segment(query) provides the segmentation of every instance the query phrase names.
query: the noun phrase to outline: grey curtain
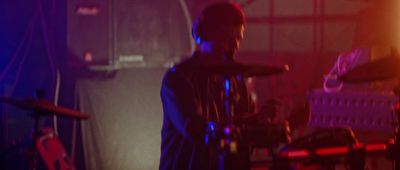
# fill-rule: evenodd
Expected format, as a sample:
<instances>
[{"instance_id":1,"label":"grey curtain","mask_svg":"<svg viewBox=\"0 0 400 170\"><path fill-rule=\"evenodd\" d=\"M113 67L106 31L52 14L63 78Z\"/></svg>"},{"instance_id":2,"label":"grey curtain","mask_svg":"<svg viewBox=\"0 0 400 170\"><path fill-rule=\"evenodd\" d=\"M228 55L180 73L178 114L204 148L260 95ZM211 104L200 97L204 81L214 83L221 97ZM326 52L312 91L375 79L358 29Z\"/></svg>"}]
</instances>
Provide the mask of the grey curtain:
<instances>
[{"instance_id":1,"label":"grey curtain","mask_svg":"<svg viewBox=\"0 0 400 170\"><path fill-rule=\"evenodd\" d=\"M90 120L82 122L82 136L84 148L84 156L87 170L109 170L113 169L124 170L140 169L141 170L149 170L158 169L159 156L160 152L160 133L162 121L162 113L161 102L159 98L159 90L165 69L159 68L133 68L129 69L120 70L114 78L110 79L82 79L78 81L78 87L80 106L83 112L90 114Z\"/></svg>"}]
</instances>

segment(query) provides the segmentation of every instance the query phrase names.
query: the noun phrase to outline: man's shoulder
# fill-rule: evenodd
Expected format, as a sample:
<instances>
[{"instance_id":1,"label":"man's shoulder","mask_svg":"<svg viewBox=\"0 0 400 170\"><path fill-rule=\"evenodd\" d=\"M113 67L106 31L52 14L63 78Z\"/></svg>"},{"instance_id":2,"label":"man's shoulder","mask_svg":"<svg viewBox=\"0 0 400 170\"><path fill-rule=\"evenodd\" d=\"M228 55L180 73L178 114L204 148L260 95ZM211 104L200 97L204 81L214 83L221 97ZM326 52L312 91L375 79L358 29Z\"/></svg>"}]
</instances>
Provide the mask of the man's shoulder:
<instances>
[{"instance_id":1,"label":"man's shoulder","mask_svg":"<svg viewBox=\"0 0 400 170\"><path fill-rule=\"evenodd\" d=\"M184 58L180 61L175 64L170 68L168 70L164 76L164 80L169 80L173 79L177 81L181 81L183 79L187 80L191 79L197 75L198 76L199 69L196 69L196 67L200 64L198 55L200 55L200 53L196 51L189 57L186 57Z\"/></svg>"},{"instance_id":2,"label":"man's shoulder","mask_svg":"<svg viewBox=\"0 0 400 170\"><path fill-rule=\"evenodd\" d=\"M167 74L174 74L172 73L179 74L184 74L190 72L191 69L195 64L196 66L196 62L192 59L194 58L185 58L185 59L175 64L168 70Z\"/></svg>"},{"instance_id":3,"label":"man's shoulder","mask_svg":"<svg viewBox=\"0 0 400 170\"><path fill-rule=\"evenodd\" d=\"M187 59L181 61L173 65L172 67L168 69L164 76L164 79L169 79L175 77L185 76L188 72L187 72L190 67L192 67L189 65L192 65L190 59L191 58L187 58Z\"/></svg>"},{"instance_id":4,"label":"man's shoulder","mask_svg":"<svg viewBox=\"0 0 400 170\"><path fill-rule=\"evenodd\" d=\"M172 67L168 69L168 70L165 74L162 81L163 87L166 87L174 89L178 89L185 85L186 85L191 82L192 78L194 75L192 71L191 70L191 66L190 60L186 60L176 64Z\"/></svg>"},{"instance_id":5,"label":"man's shoulder","mask_svg":"<svg viewBox=\"0 0 400 170\"><path fill-rule=\"evenodd\" d=\"M196 63L195 59L192 57L188 57L186 58L185 58L179 62L174 65L175 67L180 68L189 67L195 65Z\"/></svg>"}]
</instances>

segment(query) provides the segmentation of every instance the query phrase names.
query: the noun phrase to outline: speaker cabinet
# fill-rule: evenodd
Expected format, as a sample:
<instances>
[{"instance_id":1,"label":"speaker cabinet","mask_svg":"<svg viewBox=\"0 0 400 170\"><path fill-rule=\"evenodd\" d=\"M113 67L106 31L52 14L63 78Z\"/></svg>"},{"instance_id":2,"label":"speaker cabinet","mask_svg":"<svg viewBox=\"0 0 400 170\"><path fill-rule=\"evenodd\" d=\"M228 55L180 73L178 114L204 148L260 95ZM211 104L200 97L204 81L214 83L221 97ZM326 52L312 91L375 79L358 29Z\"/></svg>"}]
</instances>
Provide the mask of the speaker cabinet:
<instances>
[{"instance_id":1,"label":"speaker cabinet","mask_svg":"<svg viewBox=\"0 0 400 170\"><path fill-rule=\"evenodd\" d=\"M178 61L183 56L188 54L191 50L190 23L190 17L184 12L185 4L170 0L156 0L152 1L144 0L68 0L67 29L67 40L70 56L82 62L92 65L114 65L121 66L125 65L132 66L157 66L169 64Z\"/></svg>"}]
</instances>

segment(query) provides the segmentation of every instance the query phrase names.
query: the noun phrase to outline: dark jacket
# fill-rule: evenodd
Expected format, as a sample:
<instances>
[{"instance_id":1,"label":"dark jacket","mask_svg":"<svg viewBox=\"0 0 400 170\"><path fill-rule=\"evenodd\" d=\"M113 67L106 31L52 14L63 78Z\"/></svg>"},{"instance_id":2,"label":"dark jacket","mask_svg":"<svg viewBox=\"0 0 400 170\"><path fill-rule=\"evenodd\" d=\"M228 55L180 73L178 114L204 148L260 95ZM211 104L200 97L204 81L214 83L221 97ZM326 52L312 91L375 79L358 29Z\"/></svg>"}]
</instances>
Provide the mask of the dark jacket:
<instances>
[{"instance_id":1,"label":"dark jacket","mask_svg":"<svg viewBox=\"0 0 400 170\"><path fill-rule=\"evenodd\" d=\"M223 102L223 98L224 80L223 76L204 74L200 69L195 69L197 64L195 56L169 69L165 75L162 83L161 94L164 115L163 119L161 153L159 170L207 170L216 169L215 165L217 160L210 151L210 146L206 145L205 140L206 131L208 122L211 121L221 124L226 123L226 117L224 113ZM247 92L244 80L235 76L234 82L231 88L235 91L235 97L237 100L235 104L235 114L251 113L254 109L254 107Z\"/></svg>"}]
</instances>

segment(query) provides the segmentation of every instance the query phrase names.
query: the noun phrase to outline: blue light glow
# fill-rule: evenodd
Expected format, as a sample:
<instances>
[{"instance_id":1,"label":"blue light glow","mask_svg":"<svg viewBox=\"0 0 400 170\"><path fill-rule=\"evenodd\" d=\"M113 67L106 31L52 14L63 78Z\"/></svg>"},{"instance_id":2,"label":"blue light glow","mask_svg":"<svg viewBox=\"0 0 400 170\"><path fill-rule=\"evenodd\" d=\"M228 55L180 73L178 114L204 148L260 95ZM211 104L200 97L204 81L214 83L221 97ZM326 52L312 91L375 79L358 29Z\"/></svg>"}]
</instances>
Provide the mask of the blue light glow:
<instances>
[{"instance_id":1,"label":"blue light glow","mask_svg":"<svg viewBox=\"0 0 400 170\"><path fill-rule=\"evenodd\" d=\"M230 88L230 81L229 80L225 80L225 90L229 90Z\"/></svg>"}]
</instances>

